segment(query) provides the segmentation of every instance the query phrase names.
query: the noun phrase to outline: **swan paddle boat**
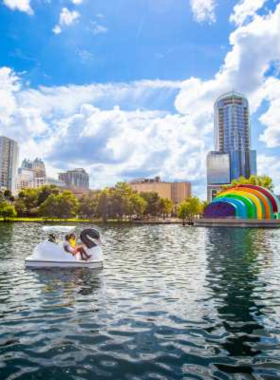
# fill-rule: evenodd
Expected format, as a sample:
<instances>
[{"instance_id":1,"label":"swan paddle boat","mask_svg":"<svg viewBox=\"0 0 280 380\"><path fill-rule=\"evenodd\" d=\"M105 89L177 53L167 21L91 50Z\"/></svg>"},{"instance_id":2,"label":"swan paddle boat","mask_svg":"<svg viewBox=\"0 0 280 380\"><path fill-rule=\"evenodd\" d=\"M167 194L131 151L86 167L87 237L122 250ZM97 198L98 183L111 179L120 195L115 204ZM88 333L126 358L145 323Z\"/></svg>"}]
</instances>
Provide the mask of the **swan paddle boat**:
<instances>
[{"instance_id":1,"label":"swan paddle boat","mask_svg":"<svg viewBox=\"0 0 280 380\"><path fill-rule=\"evenodd\" d=\"M54 267L63 268L101 268L103 265L103 255L101 246L100 233L96 229L90 228L83 230L80 234L80 239L83 244L85 253L91 257L87 260L82 260L80 253L73 255L65 250L64 245L65 240L56 242L60 234L68 234L75 231L75 227L67 226L44 226L43 231L49 234L48 239L45 240L37 245L34 249L32 254L25 259L25 266L31 268L50 268Z\"/></svg>"}]
</instances>

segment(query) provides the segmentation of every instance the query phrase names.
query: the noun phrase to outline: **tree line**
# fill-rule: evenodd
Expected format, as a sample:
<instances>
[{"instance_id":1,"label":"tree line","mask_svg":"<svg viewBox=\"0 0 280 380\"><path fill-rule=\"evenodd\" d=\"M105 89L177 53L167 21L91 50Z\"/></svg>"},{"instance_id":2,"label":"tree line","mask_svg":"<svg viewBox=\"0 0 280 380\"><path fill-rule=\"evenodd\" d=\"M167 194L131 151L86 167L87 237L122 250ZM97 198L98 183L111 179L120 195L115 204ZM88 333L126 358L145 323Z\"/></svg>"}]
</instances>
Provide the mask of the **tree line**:
<instances>
[{"instance_id":1,"label":"tree line","mask_svg":"<svg viewBox=\"0 0 280 380\"><path fill-rule=\"evenodd\" d=\"M208 203L196 197L190 197L180 204L175 206L169 199L160 197L156 192L136 192L126 182L120 182L114 187L106 188L102 190L91 190L78 200L70 190L62 190L53 185L46 186L36 189L25 189L19 192L18 196L14 197L9 190L0 193L0 217L8 218L13 217L26 217L31 218L38 217L56 219L76 218L91 219L99 218L105 222L109 219L121 221L125 219L129 220L136 219L142 219L148 217L159 217L163 218L171 216L176 216L182 219L191 221L196 217L202 214ZM267 176L252 176L248 179L241 177L237 180L234 180L231 185L224 186L224 188L241 183L244 184L248 183L255 184L265 187L271 190L273 186L271 178Z\"/></svg>"},{"instance_id":2,"label":"tree line","mask_svg":"<svg viewBox=\"0 0 280 380\"><path fill-rule=\"evenodd\" d=\"M147 193L136 193L127 183L121 182L114 187L101 190L91 190L79 199L69 190L61 190L53 185L46 186L36 189L25 189L19 192L18 196L14 197L9 190L0 193L0 217L26 217L30 218L34 217L57 218L74 218L78 217L88 219L99 218L105 221L109 219L116 219L121 221L125 218L131 219L133 218L140 219L146 216L166 217L172 214L174 207L171 201L166 198L161 198L158 194L153 192Z\"/></svg>"}]
</instances>

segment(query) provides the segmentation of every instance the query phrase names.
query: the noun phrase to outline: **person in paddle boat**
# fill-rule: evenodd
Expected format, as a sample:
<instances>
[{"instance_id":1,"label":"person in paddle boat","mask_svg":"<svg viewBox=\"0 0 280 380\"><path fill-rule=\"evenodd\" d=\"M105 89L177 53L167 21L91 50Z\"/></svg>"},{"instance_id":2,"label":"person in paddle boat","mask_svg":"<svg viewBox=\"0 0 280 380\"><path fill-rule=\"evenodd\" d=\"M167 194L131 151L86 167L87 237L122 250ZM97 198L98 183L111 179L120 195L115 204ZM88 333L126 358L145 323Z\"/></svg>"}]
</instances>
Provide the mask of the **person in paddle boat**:
<instances>
[{"instance_id":1,"label":"person in paddle boat","mask_svg":"<svg viewBox=\"0 0 280 380\"><path fill-rule=\"evenodd\" d=\"M49 234L48 238L48 242L50 242L56 244L57 244L57 238L55 234L54 233L50 233L52 234Z\"/></svg>"},{"instance_id":2,"label":"person in paddle boat","mask_svg":"<svg viewBox=\"0 0 280 380\"><path fill-rule=\"evenodd\" d=\"M84 245L80 245L76 246L76 237L74 233L70 233L65 236L65 239L63 243L63 247L66 252L70 253L74 256L79 253L82 260L86 261L90 259L92 255L88 255L85 250L83 246Z\"/></svg>"}]
</instances>

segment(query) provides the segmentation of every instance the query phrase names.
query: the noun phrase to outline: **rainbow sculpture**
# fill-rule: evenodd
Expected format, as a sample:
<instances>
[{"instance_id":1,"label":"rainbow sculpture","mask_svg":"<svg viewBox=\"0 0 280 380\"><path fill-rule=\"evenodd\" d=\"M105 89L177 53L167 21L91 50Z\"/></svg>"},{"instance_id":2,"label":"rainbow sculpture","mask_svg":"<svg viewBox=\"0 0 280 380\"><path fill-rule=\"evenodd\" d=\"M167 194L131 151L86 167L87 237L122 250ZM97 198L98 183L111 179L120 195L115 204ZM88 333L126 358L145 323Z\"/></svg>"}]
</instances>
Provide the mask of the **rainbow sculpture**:
<instances>
[{"instance_id":1,"label":"rainbow sculpture","mask_svg":"<svg viewBox=\"0 0 280 380\"><path fill-rule=\"evenodd\" d=\"M280 219L280 203L277 197L272 192L265 188L254 185L240 185L234 186L227 189L218 194L214 201L207 206L204 213L204 218L229 218L252 219Z\"/></svg>"}]
</instances>

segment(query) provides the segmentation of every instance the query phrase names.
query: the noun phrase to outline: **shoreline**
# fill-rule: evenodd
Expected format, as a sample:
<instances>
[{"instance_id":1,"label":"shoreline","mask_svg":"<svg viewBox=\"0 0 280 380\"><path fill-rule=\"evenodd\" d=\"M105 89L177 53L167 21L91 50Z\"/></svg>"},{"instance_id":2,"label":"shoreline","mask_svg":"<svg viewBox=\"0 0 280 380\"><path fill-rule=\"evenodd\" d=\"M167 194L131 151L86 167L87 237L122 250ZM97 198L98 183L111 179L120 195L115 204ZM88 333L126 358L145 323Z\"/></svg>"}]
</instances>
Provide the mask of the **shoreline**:
<instances>
[{"instance_id":1,"label":"shoreline","mask_svg":"<svg viewBox=\"0 0 280 380\"><path fill-rule=\"evenodd\" d=\"M202 227L213 228L217 227L234 228L268 228L272 228L276 229L280 228L280 220L276 219L268 220L270 219L261 219L263 220L257 219L225 219L221 218L211 219L202 218L194 221L194 227Z\"/></svg>"},{"instance_id":2,"label":"shoreline","mask_svg":"<svg viewBox=\"0 0 280 380\"><path fill-rule=\"evenodd\" d=\"M141 225L145 224L150 225L173 224L180 225L184 224L182 220L173 218L174 219L158 220L139 220L135 221L127 220L122 220L108 219L106 222L101 219L77 219L73 218L69 219L59 219L37 218L20 218L15 218L0 218L0 223L39 223L43 224L48 223L48 224L57 223L83 223L102 224L106 225L107 224L122 224ZM189 222L185 222L186 225L193 224Z\"/></svg>"}]
</instances>

